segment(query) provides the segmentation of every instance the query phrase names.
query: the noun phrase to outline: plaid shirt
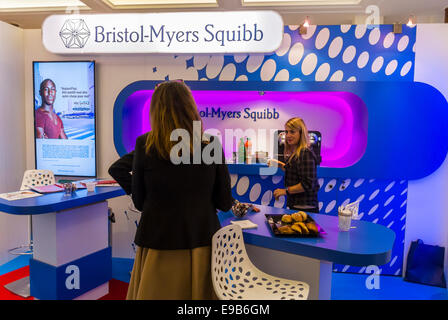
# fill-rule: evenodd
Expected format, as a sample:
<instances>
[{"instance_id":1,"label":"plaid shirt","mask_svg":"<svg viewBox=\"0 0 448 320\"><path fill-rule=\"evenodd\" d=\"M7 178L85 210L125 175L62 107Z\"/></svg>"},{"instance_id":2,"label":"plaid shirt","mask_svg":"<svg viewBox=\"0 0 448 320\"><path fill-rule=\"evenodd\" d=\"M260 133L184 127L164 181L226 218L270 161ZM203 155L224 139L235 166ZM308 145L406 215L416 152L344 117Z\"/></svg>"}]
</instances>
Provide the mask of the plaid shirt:
<instances>
[{"instance_id":1,"label":"plaid shirt","mask_svg":"<svg viewBox=\"0 0 448 320\"><path fill-rule=\"evenodd\" d=\"M284 177L285 187L296 185L300 183L305 191L305 192L294 194L287 196L287 206L292 209L295 206L311 206L318 209L318 202L317 195L319 188L316 171L316 157L313 151L309 147L302 150L298 159L292 159L290 162L286 161L285 167L285 179Z\"/></svg>"}]
</instances>

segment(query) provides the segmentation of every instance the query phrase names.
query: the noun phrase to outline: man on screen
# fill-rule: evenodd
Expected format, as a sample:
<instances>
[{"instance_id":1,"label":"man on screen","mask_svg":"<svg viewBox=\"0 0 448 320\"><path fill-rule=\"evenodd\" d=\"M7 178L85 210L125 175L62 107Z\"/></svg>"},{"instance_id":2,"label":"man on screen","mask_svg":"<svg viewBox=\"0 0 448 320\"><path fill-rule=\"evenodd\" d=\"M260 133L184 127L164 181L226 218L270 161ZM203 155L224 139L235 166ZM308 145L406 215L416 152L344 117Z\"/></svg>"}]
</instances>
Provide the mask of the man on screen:
<instances>
[{"instance_id":1,"label":"man on screen","mask_svg":"<svg viewBox=\"0 0 448 320\"><path fill-rule=\"evenodd\" d=\"M58 115L54 111L53 105L56 97L56 87L54 82L50 79L46 79L41 82L39 92L42 101L42 105L35 111L36 131L36 138L59 139L67 139L64 129L62 121Z\"/></svg>"}]
</instances>

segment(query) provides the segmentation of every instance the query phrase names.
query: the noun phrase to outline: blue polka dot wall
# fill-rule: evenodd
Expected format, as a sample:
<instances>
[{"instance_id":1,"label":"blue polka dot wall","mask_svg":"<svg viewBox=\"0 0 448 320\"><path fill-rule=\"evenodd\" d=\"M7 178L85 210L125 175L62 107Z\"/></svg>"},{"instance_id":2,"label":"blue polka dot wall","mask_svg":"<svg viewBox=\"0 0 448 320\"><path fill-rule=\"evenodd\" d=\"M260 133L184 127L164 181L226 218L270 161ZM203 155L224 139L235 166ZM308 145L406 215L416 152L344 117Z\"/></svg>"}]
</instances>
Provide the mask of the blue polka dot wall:
<instances>
[{"instance_id":1,"label":"blue polka dot wall","mask_svg":"<svg viewBox=\"0 0 448 320\"><path fill-rule=\"evenodd\" d=\"M370 29L365 25L344 25L340 26L311 26L306 35L300 35L294 26L285 27L282 44L274 54L245 54L232 56L228 55L207 57L200 56L193 58L193 65L198 71L199 80L236 81L403 81L413 81L413 65L415 54L415 28L404 26L402 34L393 34L392 25L384 25Z\"/></svg>"}]
</instances>

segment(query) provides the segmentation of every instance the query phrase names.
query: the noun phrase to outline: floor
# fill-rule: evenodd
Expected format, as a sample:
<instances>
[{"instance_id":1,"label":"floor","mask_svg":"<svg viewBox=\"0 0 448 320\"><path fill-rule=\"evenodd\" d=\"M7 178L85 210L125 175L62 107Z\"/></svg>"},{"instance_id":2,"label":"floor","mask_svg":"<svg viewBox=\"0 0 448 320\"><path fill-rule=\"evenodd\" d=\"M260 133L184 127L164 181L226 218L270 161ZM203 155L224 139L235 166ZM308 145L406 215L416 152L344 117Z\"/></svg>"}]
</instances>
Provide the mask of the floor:
<instances>
[{"instance_id":1,"label":"floor","mask_svg":"<svg viewBox=\"0 0 448 320\"><path fill-rule=\"evenodd\" d=\"M436 287L407 282L400 277L390 276L381 276L375 280L367 275L339 273L333 273L332 282L332 300L448 300L448 290L443 288ZM129 282L133 259L112 258L112 272L113 278L125 282ZM0 275L16 270L29 264L29 256L20 256L0 266Z\"/></svg>"}]
</instances>

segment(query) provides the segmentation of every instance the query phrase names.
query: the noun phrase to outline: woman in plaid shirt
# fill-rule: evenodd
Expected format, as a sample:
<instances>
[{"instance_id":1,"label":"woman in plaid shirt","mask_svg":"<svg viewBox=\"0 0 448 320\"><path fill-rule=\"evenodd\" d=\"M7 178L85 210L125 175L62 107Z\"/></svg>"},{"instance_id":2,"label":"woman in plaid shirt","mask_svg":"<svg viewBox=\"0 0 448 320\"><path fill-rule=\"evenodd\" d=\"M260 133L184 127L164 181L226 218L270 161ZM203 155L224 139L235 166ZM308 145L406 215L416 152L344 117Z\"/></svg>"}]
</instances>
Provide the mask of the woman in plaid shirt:
<instances>
[{"instance_id":1,"label":"woman in plaid shirt","mask_svg":"<svg viewBox=\"0 0 448 320\"><path fill-rule=\"evenodd\" d=\"M278 165L281 169L285 171L285 189L276 189L273 196L277 199L281 196L287 196L287 206L291 209L296 209L311 212L319 212L317 195L319 187L316 174L317 158L310 146L308 131L302 118L295 117L287 121L285 125L286 136L285 149L285 155L286 163L276 160L270 160L270 165Z\"/></svg>"}]
</instances>

